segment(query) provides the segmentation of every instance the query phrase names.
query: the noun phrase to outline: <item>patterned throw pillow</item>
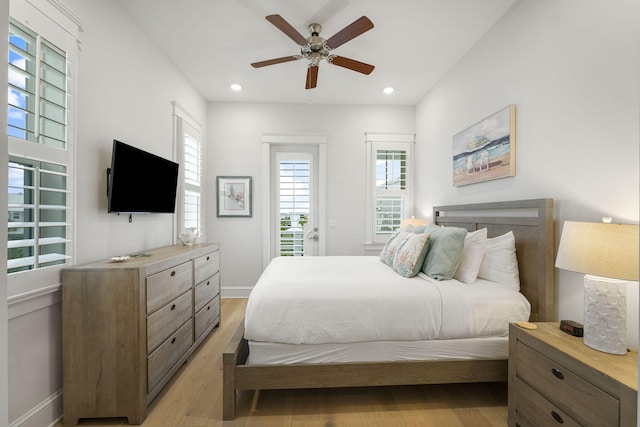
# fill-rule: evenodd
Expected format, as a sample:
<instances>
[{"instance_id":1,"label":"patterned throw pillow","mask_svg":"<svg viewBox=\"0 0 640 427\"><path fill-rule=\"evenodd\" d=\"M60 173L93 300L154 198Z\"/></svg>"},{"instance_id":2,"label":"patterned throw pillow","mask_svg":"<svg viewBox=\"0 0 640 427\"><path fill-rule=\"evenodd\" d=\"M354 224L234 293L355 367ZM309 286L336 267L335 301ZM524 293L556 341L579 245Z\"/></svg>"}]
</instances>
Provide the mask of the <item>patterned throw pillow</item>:
<instances>
[{"instance_id":1,"label":"patterned throw pillow","mask_svg":"<svg viewBox=\"0 0 640 427\"><path fill-rule=\"evenodd\" d=\"M394 257L392 267L396 272L405 277L412 277L418 274L421 268L429 247L429 233L424 233L418 234L412 233L405 239L397 250Z\"/></svg>"},{"instance_id":2,"label":"patterned throw pillow","mask_svg":"<svg viewBox=\"0 0 640 427\"><path fill-rule=\"evenodd\" d=\"M390 266L392 266L394 257L396 252L405 239L411 234L403 231L398 231L392 235L386 243L380 255L381 261Z\"/></svg>"}]
</instances>

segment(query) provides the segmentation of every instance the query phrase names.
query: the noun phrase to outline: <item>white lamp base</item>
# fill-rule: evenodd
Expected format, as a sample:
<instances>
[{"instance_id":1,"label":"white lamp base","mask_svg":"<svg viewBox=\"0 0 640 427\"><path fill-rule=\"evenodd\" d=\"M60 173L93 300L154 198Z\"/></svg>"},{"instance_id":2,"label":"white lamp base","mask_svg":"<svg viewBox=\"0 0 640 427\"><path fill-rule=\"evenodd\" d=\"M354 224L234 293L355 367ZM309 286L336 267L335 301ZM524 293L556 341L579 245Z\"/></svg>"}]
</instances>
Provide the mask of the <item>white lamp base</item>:
<instances>
[{"instance_id":1,"label":"white lamp base","mask_svg":"<svg viewBox=\"0 0 640 427\"><path fill-rule=\"evenodd\" d=\"M585 274L584 283L585 287L584 294L584 344L594 349L608 353L622 355L627 354L626 339L627 332L626 323L626 281L604 278Z\"/></svg>"}]
</instances>

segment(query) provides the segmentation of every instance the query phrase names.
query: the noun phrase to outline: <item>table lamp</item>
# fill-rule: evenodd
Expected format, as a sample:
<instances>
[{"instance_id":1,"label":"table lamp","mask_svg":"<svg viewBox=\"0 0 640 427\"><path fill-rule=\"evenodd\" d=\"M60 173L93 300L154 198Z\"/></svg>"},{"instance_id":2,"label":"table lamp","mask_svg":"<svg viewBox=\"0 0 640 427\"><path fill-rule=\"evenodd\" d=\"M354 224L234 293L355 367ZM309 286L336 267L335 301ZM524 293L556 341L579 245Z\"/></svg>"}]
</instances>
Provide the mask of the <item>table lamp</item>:
<instances>
[{"instance_id":1,"label":"table lamp","mask_svg":"<svg viewBox=\"0 0 640 427\"><path fill-rule=\"evenodd\" d=\"M413 216L409 218L403 218L400 225L400 229L403 230L409 225L413 225L411 226L416 227L426 224L424 220L419 218L415 218L415 216Z\"/></svg>"},{"instance_id":2,"label":"table lamp","mask_svg":"<svg viewBox=\"0 0 640 427\"><path fill-rule=\"evenodd\" d=\"M563 227L555 266L561 269L584 273L584 344L602 352L621 355L626 354L626 287L627 281L638 281L639 250L639 225L624 224L594 223L565 221ZM606 217L602 220L610 222L610 218Z\"/></svg>"}]
</instances>

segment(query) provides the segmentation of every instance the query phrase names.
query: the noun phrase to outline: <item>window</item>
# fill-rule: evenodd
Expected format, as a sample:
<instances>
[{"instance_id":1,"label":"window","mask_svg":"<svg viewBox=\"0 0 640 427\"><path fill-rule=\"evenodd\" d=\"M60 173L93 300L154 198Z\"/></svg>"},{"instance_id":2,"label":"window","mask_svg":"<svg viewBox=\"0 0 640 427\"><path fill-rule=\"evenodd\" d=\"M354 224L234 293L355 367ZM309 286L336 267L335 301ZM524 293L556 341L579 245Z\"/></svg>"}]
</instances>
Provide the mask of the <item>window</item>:
<instances>
[{"instance_id":1,"label":"window","mask_svg":"<svg viewBox=\"0 0 640 427\"><path fill-rule=\"evenodd\" d=\"M413 207L412 161L413 147L413 135L401 135L375 134L367 133L367 169L368 173L367 212L367 244L378 244L386 242L392 233L399 229L402 219L412 215Z\"/></svg>"},{"instance_id":2,"label":"window","mask_svg":"<svg viewBox=\"0 0 640 427\"><path fill-rule=\"evenodd\" d=\"M204 181L202 164L203 150L201 139L200 126L196 123L174 103L174 113L176 120L176 136L180 162L182 188L178 200L177 219L178 233L187 228L196 228L201 241L205 233L203 220L204 212L202 182Z\"/></svg>"},{"instance_id":3,"label":"window","mask_svg":"<svg viewBox=\"0 0 640 427\"><path fill-rule=\"evenodd\" d=\"M8 189L7 265L9 296L60 285L60 271L73 257L73 124L75 58L77 54L77 35L80 29L71 12L65 9L64 13L50 2L37 0L13 0L10 5L8 65L8 103L7 130L9 146Z\"/></svg>"},{"instance_id":4,"label":"window","mask_svg":"<svg viewBox=\"0 0 640 427\"><path fill-rule=\"evenodd\" d=\"M67 177L66 166L11 156L9 161L8 198L9 204L8 245L8 258L7 265L9 274L44 267L62 264L68 259L66 246L69 241L66 237L67 221Z\"/></svg>"},{"instance_id":5,"label":"window","mask_svg":"<svg viewBox=\"0 0 640 427\"><path fill-rule=\"evenodd\" d=\"M279 208L280 222L278 237L278 256L304 256L304 226L311 221L311 175L312 153L291 153L279 152L276 154L279 179L277 196Z\"/></svg>"},{"instance_id":6,"label":"window","mask_svg":"<svg viewBox=\"0 0 640 427\"><path fill-rule=\"evenodd\" d=\"M20 139L44 144L61 149L66 149L67 88L66 53L12 18L10 24L9 48L8 135Z\"/></svg>"}]
</instances>

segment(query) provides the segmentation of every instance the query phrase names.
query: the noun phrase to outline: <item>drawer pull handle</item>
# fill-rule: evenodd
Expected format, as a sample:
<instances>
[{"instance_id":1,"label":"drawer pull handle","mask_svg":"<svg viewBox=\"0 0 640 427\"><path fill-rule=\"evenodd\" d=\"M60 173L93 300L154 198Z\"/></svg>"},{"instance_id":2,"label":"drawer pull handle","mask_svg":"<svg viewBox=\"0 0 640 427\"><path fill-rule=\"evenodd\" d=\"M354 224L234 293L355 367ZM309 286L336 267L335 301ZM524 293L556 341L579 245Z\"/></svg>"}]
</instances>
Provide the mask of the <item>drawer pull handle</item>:
<instances>
[{"instance_id":1,"label":"drawer pull handle","mask_svg":"<svg viewBox=\"0 0 640 427\"><path fill-rule=\"evenodd\" d=\"M555 421L561 424L563 424L563 419L557 412L553 411L551 411L551 414Z\"/></svg>"},{"instance_id":2,"label":"drawer pull handle","mask_svg":"<svg viewBox=\"0 0 640 427\"><path fill-rule=\"evenodd\" d=\"M210 257L208 256L207 255L206 260L209 261Z\"/></svg>"},{"instance_id":3,"label":"drawer pull handle","mask_svg":"<svg viewBox=\"0 0 640 427\"><path fill-rule=\"evenodd\" d=\"M170 277L174 277L176 273L175 271L172 271L170 275L172 276Z\"/></svg>"},{"instance_id":4,"label":"drawer pull handle","mask_svg":"<svg viewBox=\"0 0 640 427\"><path fill-rule=\"evenodd\" d=\"M209 286L210 282L208 281L207 280L206 286Z\"/></svg>"},{"instance_id":5,"label":"drawer pull handle","mask_svg":"<svg viewBox=\"0 0 640 427\"><path fill-rule=\"evenodd\" d=\"M207 306L207 311L210 310L210 306Z\"/></svg>"},{"instance_id":6,"label":"drawer pull handle","mask_svg":"<svg viewBox=\"0 0 640 427\"><path fill-rule=\"evenodd\" d=\"M552 368L551 370L555 377L556 377L561 380L565 379L564 378L564 376L561 371L557 370L556 368Z\"/></svg>"},{"instance_id":7,"label":"drawer pull handle","mask_svg":"<svg viewBox=\"0 0 640 427\"><path fill-rule=\"evenodd\" d=\"M176 340L176 337L173 337L171 341L171 344L174 344Z\"/></svg>"},{"instance_id":8,"label":"drawer pull handle","mask_svg":"<svg viewBox=\"0 0 640 427\"><path fill-rule=\"evenodd\" d=\"M176 307L176 305L174 304L173 303L170 309L172 312Z\"/></svg>"}]
</instances>

